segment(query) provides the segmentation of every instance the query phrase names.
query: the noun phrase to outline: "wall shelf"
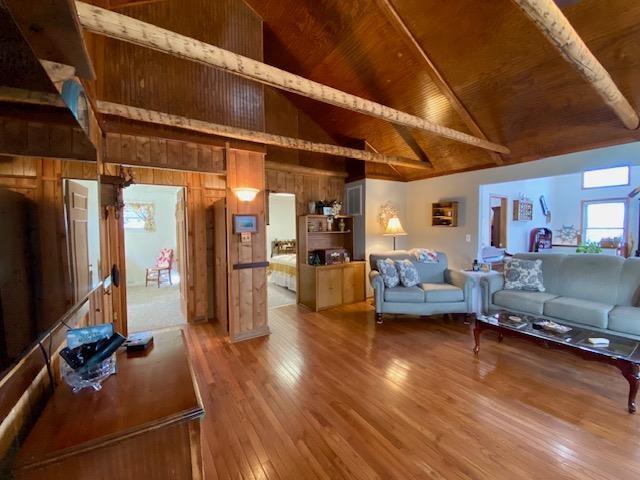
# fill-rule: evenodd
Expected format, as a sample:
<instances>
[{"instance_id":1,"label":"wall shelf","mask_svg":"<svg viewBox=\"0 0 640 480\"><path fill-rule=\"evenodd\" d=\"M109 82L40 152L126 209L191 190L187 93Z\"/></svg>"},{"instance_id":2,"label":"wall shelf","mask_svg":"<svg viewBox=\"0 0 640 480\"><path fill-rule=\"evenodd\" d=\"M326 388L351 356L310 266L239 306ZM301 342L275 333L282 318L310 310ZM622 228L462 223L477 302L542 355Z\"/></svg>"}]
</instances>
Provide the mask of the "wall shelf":
<instances>
[{"instance_id":1,"label":"wall shelf","mask_svg":"<svg viewBox=\"0 0 640 480\"><path fill-rule=\"evenodd\" d=\"M458 227L458 202L454 201L449 202L443 202L433 203L431 211L432 215L432 226L454 227Z\"/></svg>"}]
</instances>

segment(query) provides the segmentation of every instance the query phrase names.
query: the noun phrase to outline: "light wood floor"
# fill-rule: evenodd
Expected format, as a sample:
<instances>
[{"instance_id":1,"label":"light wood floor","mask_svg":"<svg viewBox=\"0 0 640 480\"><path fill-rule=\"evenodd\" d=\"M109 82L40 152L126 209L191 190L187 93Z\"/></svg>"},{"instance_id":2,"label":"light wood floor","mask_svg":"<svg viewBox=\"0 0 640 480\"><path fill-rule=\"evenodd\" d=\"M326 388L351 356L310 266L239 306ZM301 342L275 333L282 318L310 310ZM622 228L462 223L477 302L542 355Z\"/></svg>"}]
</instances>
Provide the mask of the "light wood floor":
<instances>
[{"instance_id":1,"label":"light wood floor","mask_svg":"<svg viewBox=\"0 0 640 480\"><path fill-rule=\"evenodd\" d=\"M627 383L614 367L583 361L567 353L543 349L508 337L500 345L491 333L484 334L479 360L473 357L470 327L457 320L407 318L387 319L384 325L376 327L371 306L360 304L315 314L293 305L270 311L271 337L232 345L217 337L211 324L189 327L188 336L206 411L203 427L203 454L207 479L378 479L640 479L640 414L631 415L626 412Z\"/></svg>"}]
</instances>

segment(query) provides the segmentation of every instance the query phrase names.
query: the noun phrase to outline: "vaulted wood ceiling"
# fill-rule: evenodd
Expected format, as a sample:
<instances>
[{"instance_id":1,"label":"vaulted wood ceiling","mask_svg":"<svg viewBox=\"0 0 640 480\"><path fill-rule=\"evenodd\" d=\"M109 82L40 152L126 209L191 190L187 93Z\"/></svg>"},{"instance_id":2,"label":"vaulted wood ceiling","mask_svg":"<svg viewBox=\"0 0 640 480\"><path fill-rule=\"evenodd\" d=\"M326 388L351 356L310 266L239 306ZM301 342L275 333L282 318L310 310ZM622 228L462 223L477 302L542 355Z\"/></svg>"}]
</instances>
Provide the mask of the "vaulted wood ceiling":
<instances>
[{"instance_id":1,"label":"vaulted wood ceiling","mask_svg":"<svg viewBox=\"0 0 640 480\"><path fill-rule=\"evenodd\" d=\"M600 146L640 139L640 132L627 130L596 93L560 55L524 13L510 0L388 0L424 52L488 138L511 149L511 155L503 157L506 163L517 162ZM474 134L436 83L425 60L394 23L383 0L245 0L264 20L264 54L265 62L322 83L408 112L461 131ZM419 159L427 157L435 165L432 173L399 168L406 179L496 165L487 151L465 145L294 95L289 95L292 102L304 111L337 140L347 137L366 140L379 152ZM634 107L640 104L640 3L635 0L583 0L558 2L567 17ZM367 171L368 175L398 176L386 166L370 166Z\"/></svg>"}]
</instances>

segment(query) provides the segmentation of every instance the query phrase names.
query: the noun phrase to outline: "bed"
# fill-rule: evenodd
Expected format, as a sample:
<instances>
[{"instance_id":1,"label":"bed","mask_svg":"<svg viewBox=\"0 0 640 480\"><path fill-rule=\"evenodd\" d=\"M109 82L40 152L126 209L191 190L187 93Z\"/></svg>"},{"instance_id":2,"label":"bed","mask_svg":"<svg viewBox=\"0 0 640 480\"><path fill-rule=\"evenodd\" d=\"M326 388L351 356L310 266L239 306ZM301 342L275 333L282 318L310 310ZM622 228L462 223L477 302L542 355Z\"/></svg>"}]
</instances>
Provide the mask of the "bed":
<instances>
[{"instance_id":1,"label":"bed","mask_svg":"<svg viewBox=\"0 0 640 480\"><path fill-rule=\"evenodd\" d=\"M295 292L296 288L297 263L296 252L296 240L273 240L271 247L271 258L269 259L268 276L268 281L274 284L288 289Z\"/></svg>"}]
</instances>

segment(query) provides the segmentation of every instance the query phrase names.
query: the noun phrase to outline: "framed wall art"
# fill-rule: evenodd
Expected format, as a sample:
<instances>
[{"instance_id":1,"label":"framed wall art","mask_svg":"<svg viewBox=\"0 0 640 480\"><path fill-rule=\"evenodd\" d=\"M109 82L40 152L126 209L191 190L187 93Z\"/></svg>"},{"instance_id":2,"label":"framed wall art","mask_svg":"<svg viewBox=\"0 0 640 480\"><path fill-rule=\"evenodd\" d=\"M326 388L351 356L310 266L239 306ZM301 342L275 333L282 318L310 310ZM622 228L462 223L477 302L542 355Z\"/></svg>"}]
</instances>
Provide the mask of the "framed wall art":
<instances>
[{"instance_id":1,"label":"framed wall art","mask_svg":"<svg viewBox=\"0 0 640 480\"><path fill-rule=\"evenodd\" d=\"M257 215L253 214L233 214L233 228L235 234L248 233L257 233Z\"/></svg>"}]
</instances>

